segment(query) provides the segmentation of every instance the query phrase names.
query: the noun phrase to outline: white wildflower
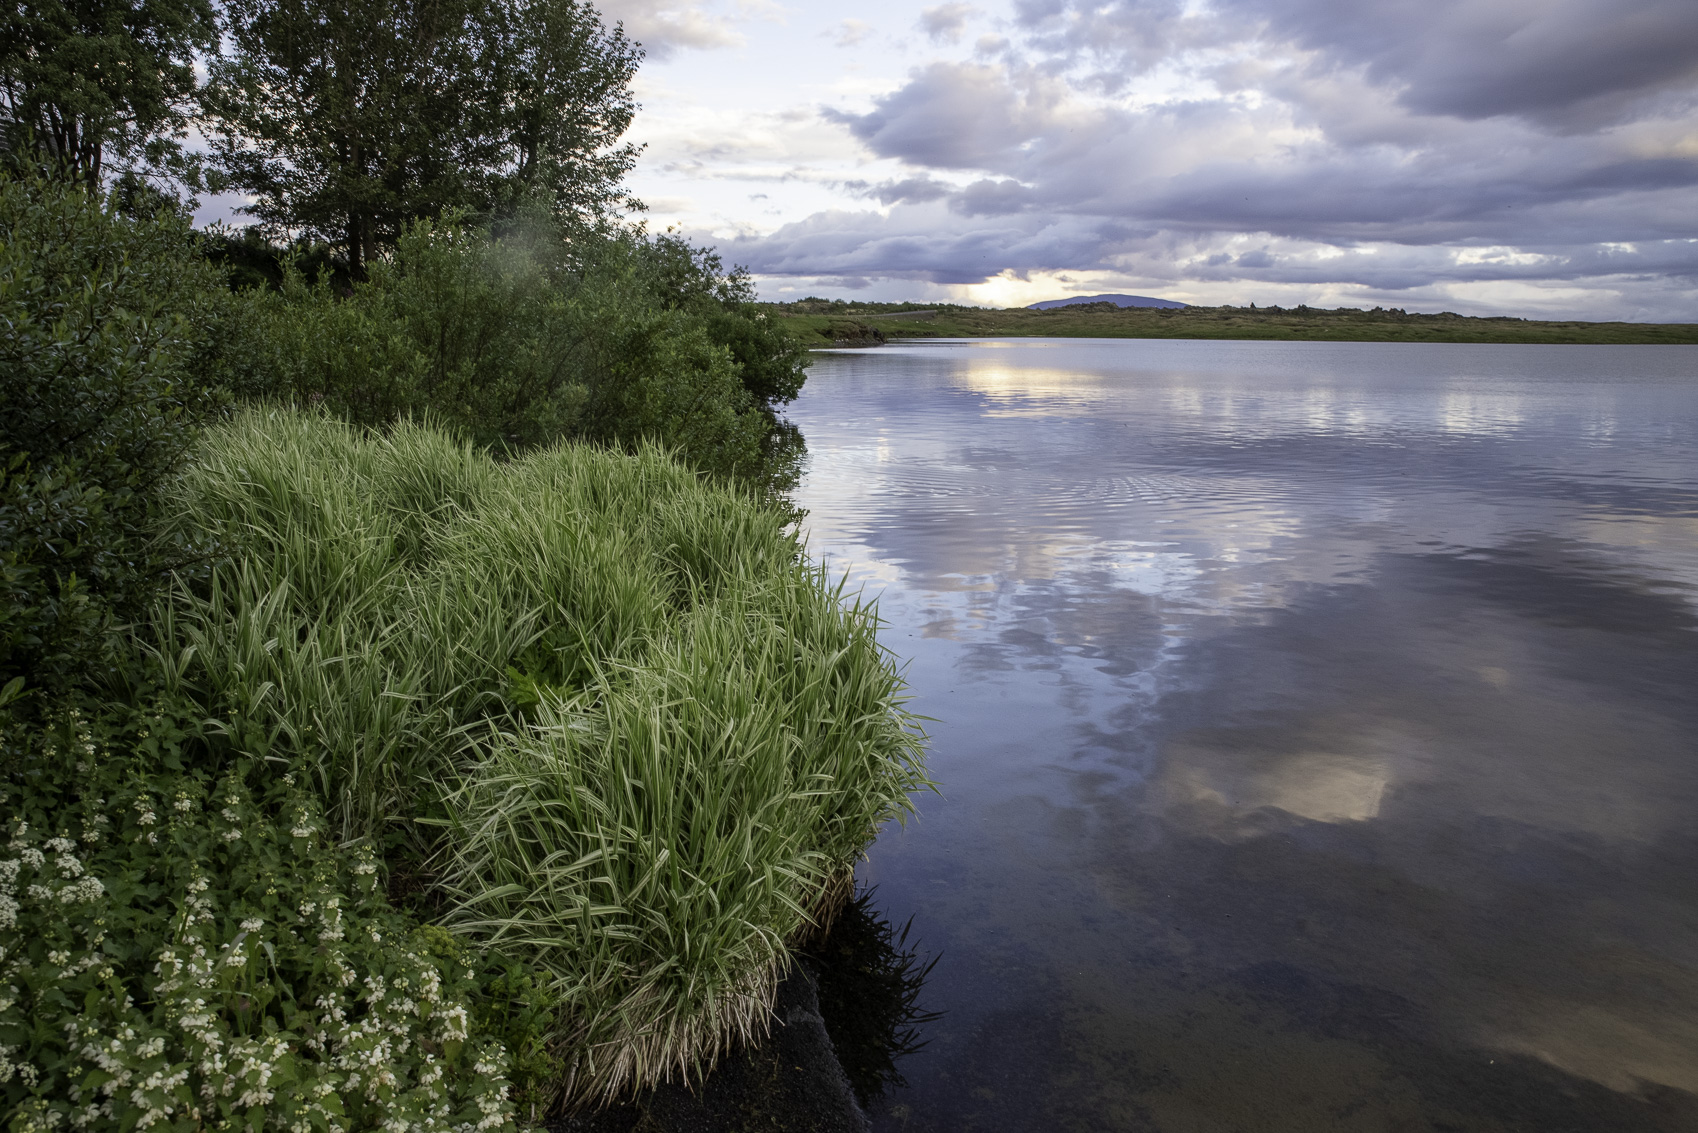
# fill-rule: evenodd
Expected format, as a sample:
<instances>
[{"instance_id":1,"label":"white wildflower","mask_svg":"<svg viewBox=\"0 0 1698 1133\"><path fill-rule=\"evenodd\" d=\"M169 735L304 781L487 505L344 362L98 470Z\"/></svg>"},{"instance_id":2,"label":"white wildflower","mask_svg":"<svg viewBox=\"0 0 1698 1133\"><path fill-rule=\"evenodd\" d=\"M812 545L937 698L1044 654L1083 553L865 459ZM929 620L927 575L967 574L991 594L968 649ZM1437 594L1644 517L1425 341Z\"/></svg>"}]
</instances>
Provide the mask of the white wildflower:
<instances>
[{"instance_id":1,"label":"white wildflower","mask_svg":"<svg viewBox=\"0 0 1698 1133\"><path fill-rule=\"evenodd\" d=\"M62 904L84 903L98 899L104 892L104 884L94 877L87 877L78 882L64 887L59 894L59 899Z\"/></svg>"},{"instance_id":2,"label":"white wildflower","mask_svg":"<svg viewBox=\"0 0 1698 1133\"><path fill-rule=\"evenodd\" d=\"M437 1014L438 1024L438 1038L442 1041L463 1041L467 1036L469 1024L466 1008L462 1005L455 1005ZM480 1065L477 1072L481 1075L485 1073Z\"/></svg>"}]
</instances>

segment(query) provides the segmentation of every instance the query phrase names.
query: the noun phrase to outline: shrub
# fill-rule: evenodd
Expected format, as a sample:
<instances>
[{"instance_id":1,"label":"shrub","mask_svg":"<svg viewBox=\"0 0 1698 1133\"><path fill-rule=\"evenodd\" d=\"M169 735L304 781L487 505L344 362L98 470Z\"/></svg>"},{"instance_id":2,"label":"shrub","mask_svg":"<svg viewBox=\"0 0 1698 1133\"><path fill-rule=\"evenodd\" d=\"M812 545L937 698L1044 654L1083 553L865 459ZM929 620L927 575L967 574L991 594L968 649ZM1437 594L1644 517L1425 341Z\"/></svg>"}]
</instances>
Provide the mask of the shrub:
<instances>
[{"instance_id":1,"label":"shrub","mask_svg":"<svg viewBox=\"0 0 1698 1133\"><path fill-rule=\"evenodd\" d=\"M54 690L111 667L111 626L143 609L167 567L183 561L188 549L155 542L159 494L192 443L196 423L211 405L207 384L218 275L196 256L187 220L166 209L141 219L122 216L97 195L49 182L0 179L0 443L0 685L17 676Z\"/></svg>"},{"instance_id":2,"label":"shrub","mask_svg":"<svg viewBox=\"0 0 1698 1133\"><path fill-rule=\"evenodd\" d=\"M764 408L770 409L793 400L802 388L809 356L805 347L755 304L756 293L747 272L739 267L727 273L717 252L692 245L671 233L644 240L629 238L609 245L637 262L644 289L652 301L663 308L684 310L701 320L711 341L726 348L737 366L744 389Z\"/></svg>"},{"instance_id":3,"label":"shrub","mask_svg":"<svg viewBox=\"0 0 1698 1133\"><path fill-rule=\"evenodd\" d=\"M775 337L767 354L734 299L668 299L655 247L635 236L581 235L572 243L547 226L519 227L500 239L450 218L409 226L390 261L373 264L369 280L338 288L327 273L310 283L294 266L286 267L280 289L248 291L243 365L231 371L237 393L323 405L359 425L384 425L405 417L424 418L479 446L517 451L571 436L630 449L645 440L661 441L697 470L755 481L763 479L770 419L763 390L800 387L801 363L787 337ZM773 376L787 364L795 371L788 387Z\"/></svg>"}]
</instances>

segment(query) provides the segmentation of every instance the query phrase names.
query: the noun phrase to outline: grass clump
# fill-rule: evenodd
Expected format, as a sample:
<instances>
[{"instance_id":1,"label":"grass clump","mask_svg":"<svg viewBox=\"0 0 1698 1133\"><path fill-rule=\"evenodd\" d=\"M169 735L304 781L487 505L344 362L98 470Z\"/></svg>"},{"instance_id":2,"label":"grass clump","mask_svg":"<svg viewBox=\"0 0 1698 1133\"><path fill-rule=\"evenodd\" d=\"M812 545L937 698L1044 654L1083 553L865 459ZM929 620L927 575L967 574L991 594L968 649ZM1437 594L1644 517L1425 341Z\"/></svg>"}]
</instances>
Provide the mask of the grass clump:
<instances>
[{"instance_id":1,"label":"grass clump","mask_svg":"<svg viewBox=\"0 0 1698 1133\"><path fill-rule=\"evenodd\" d=\"M808 927L882 822L903 815L922 780L918 731L902 707L902 684L876 639L874 614L830 587L773 510L703 480L651 446L628 456L572 445L543 448L504 464L418 424L373 434L316 414L256 410L209 431L181 489L179 524L186 535L223 544L232 554L200 584L182 587L156 621L157 649L170 691L202 704L243 758L285 760L322 795L330 836L346 844L373 844L422 881L416 907L470 947L537 973L555 1005L545 1045L554 1063L546 1100L580 1104L708 1064L728 1038L759 1029L789 943Z\"/></svg>"}]
</instances>

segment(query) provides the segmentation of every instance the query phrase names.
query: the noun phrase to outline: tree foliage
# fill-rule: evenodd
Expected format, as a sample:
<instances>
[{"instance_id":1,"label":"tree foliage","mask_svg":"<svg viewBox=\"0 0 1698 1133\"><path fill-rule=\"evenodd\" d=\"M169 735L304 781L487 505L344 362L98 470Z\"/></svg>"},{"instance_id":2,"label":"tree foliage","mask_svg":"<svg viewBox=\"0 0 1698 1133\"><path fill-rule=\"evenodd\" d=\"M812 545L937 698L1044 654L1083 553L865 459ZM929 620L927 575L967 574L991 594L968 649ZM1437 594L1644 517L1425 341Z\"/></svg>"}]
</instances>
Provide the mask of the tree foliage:
<instances>
[{"instance_id":1,"label":"tree foliage","mask_svg":"<svg viewBox=\"0 0 1698 1133\"><path fill-rule=\"evenodd\" d=\"M191 115L195 84L193 66L195 51L210 49L217 35L211 0L19 0L0 13L0 123L7 149L17 163L38 159L55 172L90 186L100 185L114 155L128 166L172 166Z\"/></svg>"},{"instance_id":2,"label":"tree foliage","mask_svg":"<svg viewBox=\"0 0 1698 1133\"><path fill-rule=\"evenodd\" d=\"M228 0L228 55L215 62L205 100L217 123L217 153L234 183L258 198L251 210L272 233L315 235L343 248L357 279L382 249L395 245L407 222L459 208L487 218L535 198L566 214L589 219L607 216L623 199L618 183L635 159L635 147L617 144L636 108L628 86L641 54L619 28L605 29L591 6L575 0L372 0Z\"/></svg>"}]
</instances>

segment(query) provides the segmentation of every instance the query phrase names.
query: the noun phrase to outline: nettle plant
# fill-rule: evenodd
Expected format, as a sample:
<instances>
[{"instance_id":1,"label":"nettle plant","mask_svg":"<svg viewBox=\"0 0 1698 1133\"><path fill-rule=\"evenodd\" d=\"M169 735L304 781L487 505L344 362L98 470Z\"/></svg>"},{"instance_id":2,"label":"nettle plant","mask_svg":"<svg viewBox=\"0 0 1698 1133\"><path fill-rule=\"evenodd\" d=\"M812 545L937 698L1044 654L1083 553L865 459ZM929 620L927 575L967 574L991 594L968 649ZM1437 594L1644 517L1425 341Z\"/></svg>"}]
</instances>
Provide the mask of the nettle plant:
<instances>
[{"instance_id":1,"label":"nettle plant","mask_svg":"<svg viewBox=\"0 0 1698 1133\"><path fill-rule=\"evenodd\" d=\"M373 852L327 843L319 805L283 766L234 755L209 772L185 759L185 732L165 713L92 721L69 711L47 725L11 726L3 737L0 812L8 815L0 861L0 1083L10 1130L280 1129L300 1133L363 1129L485 1131L513 1128L507 1052L476 1023L472 994L477 976L459 945L443 931L417 927L386 902Z\"/></svg>"}]
</instances>

